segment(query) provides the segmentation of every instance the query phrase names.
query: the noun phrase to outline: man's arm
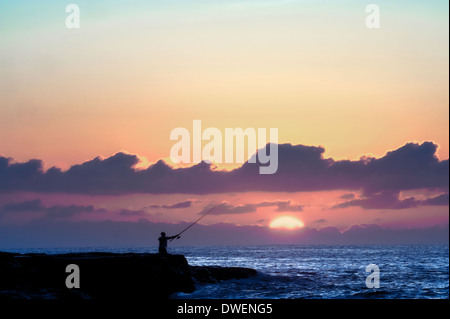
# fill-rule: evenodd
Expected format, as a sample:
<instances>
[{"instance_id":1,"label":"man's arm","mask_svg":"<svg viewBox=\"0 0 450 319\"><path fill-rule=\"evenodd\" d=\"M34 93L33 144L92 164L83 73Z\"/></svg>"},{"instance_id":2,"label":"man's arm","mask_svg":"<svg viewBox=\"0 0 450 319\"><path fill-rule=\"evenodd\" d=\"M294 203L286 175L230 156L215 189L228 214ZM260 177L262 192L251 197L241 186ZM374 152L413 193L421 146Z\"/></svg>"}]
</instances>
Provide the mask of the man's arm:
<instances>
[{"instance_id":1,"label":"man's arm","mask_svg":"<svg viewBox=\"0 0 450 319\"><path fill-rule=\"evenodd\" d=\"M176 235L168 237L168 239L173 239L181 237L179 235Z\"/></svg>"}]
</instances>

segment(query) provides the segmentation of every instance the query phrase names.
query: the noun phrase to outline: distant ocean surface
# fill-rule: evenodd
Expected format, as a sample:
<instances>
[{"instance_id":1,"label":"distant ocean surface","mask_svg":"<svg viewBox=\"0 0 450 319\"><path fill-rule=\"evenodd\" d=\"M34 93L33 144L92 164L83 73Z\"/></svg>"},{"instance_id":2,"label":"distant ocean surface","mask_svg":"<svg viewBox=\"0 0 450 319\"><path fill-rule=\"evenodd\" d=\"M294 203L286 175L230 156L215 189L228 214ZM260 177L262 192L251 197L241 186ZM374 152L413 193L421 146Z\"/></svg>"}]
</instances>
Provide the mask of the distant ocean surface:
<instances>
[{"instance_id":1,"label":"distant ocean surface","mask_svg":"<svg viewBox=\"0 0 450 319\"><path fill-rule=\"evenodd\" d=\"M277 246L231 246L197 247L169 247L169 253L185 255L190 265L214 265L228 267L243 267L254 268L259 272L258 276L248 279L223 281L217 284L196 284L196 291L190 294L178 293L173 298L214 298L221 299L234 298L238 299L253 298L322 298L330 299L365 298L449 298L449 246L442 245L349 246L275 245ZM6 251L25 253L60 253L96 251L121 253L130 252L141 253L156 252L156 248L123 248L90 247L86 248L16 249ZM366 277L371 273L365 273L368 264L376 264L380 270L380 288L366 288Z\"/></svg>"}]
</instances>

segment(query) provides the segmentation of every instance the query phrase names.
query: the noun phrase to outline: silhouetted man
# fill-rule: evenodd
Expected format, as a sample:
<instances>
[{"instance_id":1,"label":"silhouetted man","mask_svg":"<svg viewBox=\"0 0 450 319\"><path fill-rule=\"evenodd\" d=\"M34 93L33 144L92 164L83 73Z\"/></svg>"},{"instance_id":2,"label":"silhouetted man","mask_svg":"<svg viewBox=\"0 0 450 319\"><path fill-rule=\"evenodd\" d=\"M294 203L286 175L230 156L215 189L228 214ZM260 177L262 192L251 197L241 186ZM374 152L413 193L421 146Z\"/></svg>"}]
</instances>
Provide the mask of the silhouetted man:
<instances>
[{"instance_id":1,"label":"silhouetted man","mask_svg":"<svg viewBox=\"0 0 450 319\"><path fill-rule=\"evenodd\" d=\"M162 236L158 238L159 242L159 254L163 255L167 255L167 249L166 251L167 245L167 241L170 239L179 238L181 237L177 235L168 237L167 238L165 232L162 232L161 235Z\"/></svg>"}]
</instances>

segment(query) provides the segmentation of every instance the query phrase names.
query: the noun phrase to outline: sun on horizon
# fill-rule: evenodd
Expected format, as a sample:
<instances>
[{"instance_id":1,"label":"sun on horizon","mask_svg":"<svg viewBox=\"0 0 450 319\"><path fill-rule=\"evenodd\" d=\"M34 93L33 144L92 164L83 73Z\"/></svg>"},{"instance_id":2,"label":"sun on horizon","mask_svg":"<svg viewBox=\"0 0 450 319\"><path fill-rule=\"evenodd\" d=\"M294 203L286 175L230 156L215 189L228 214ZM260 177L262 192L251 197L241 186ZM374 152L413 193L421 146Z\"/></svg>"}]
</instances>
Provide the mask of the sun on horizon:
<instances>
[{"instance_id":1,"label":"sun on horizon","mask_svg":"<svg viewBox=\"0 0 450 319\"><path fill-rule=\"evenodd\" d=\"M270 222L269 226L270 228L281 229L285 229L292 230L302 228L304 227L304 225L303 221L302 221L297 218L290 216L282 216L276 218Z\"/></svg>"}]
</instances>

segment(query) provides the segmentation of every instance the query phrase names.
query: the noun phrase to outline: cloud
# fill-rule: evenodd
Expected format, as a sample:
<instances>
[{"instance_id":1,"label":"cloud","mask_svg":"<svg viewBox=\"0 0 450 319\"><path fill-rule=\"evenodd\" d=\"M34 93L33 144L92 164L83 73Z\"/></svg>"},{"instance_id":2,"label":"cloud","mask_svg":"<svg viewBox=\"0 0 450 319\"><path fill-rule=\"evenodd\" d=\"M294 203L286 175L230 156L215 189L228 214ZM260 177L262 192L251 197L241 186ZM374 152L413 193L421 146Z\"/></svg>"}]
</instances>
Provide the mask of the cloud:
<instances>
[{"instance_id":1,"label":"cloud","mask_svg":"<svg viewBox=\"0 0 450 319\"><path fill-rule=\"evenodd\" d=\"M341 195L340 198L343 199L353 199L355 198L355 194L353 193L348 193Z\"/></svg>"},{"instance_id":2,"label":"cloud","mask_svg":"<svg viewBox=\"0 0 450 319\"><path fill-rule=\"evenodd\" d=\"M158 209L160 208L169 209L174 209L187 208L191 207L193 202L192 200L187 200L189 201L185 201L169 205L150 205L144 208Z\"/></svg>"},{"instance_id":3,"label":"cloud","mask_svg":"<svg viewBox=\"0 0 450 319\"><path fill-rule=\"evenodd\" d=\"M360 207L366 209L403 209L412 208L420 206L431 205L449 205L449 197L448 193L444 194L424 200L419 200L414 197L411 197L403 199L399 199L400 191L384 191L379 193L373 194L365 198L361 199L357 199L341 203L336 205L331 208L335 209L339 208L356 207Z\"/></svg>"},{"instance_id":4,"label":"cloud","mask_svg":"<svg viewBox=\"0 0 450 319\"><path fill-rule=\"evenodd\" d=\"M119 211L119 215L126 216L144 216L148 214L143 210L138 210L126 209L122 209Z\"/></svg>"},{"instance_id":5,"label":"cloud","mask_svg":"<svg viewBox=\"0 0 450 319\"><path fill-rule=\"evenodd\" d=\"M78 205L70 205L66 206L62 205L55 205L57 206L52 206L46 209L47 214L46 215L47 218L67 218L75 215L80 213L87 212L89 213L94 212L94 207L91 205L86 206Z\"/></svg>"},{"instance_id":6,"label":"cloud","mask_svg":"<svg viewBox=\"0 0 450 319\"><path fill-rule=\"evenodd\" d=\"M281 212L296 212L303 211L303 207L305 206L299 204L291 205L291 203L290 201L287 201L283 202L276 202L277 209L276 210L276 211Z\"/></svg>"},{"instance_id":7,"label":"cloud","mask_svg":"<svg viewBox=\"0 0 450 319\"><path fill-rule=\"evenodd\" d=\"M199 214L199 215L203 215L213 208L215 209L209 214L215 215L232 214L241 214L255 212L258 208L263 207L276 207L275 211L280 212L294 212L303 211L303 205L295 204L291 204L290 200L285 201L267 201L256 203L250 203L242 205L233 206L227 202L223 202L217 205L212 204L205 206Z\"/></svg>"},{"instance_id":8,"label":"cloud","mask_svg":"<svg viewBox=\"0 0 450 319\"><path fill-rule=\"evenodd\" d=\"M85 206L81 205L55 205L47 207L44 205L40 199L35 199L18 203L14 202L5 204L0 208L0 215L19 213L34 213L38 212L44 214L42 218L48 218L52 219L57 218L67 218L85 212L90 213L94 212L103 213L107 211L103 209L94 209L94 206L90 205Z\"/></svg>"},{"instance_id":9,"label":"cloud","mask_svg":"<svg viewBox=\"0 0 450 319\"><path fill-rule=\"evenodd\" d=\"M408 198L401 200L399 198L399 192L385 191L379 193L370 195L370 197L362 199L357 199L338 204L332 207L333 209L340 208L345 208L354 206L358 206L365 209L400 209L411 208L419 206L420 202L413 197Z\"/></svg>"},{"instance_id":10,"label":"cloud","mask_svg":"<svg viewBox=\"0 0 450 319\"><path fill-rule=\"evenodd\" d=\"M31 200L18 203L8 203L3 206L0 210L4 212L16 212L31 211L35 212L36 211L44 211L45 207L42 203L40 199L33 199L35 200Z\"/></svg>"},{"instance_id":11,"label":"cloud","mask_svg":"<svg viewBox=\"0 0 450 319\"><path fill-rule=\"evenodd\" d=\"M44 172L42 161L34 159L24 163L14 163L10 158L0 157L0 192L28 191L46 193L65 193L109 195L139 193L168 194L174 193L191 194L211 194L215 193L257 191L282 192L332 190L342 189L351 190L361 190L368 196L386 191L391 192L426 188L441 189L448 192L449 184L449 159L441 161L436 156L437 146L431 142L409 143L378 158L363 157L357 161L345 160L336 161L331 158L323 158L325 149L321 147L285 144L280 144L278 148L278 171L271 175L259 175L259 165L246 162L240 167L231 171L221 171L214 169L212 165L204 162L185 168L172 168L161 160L147 168L138 170L134 168L139 161L138 156L122 153L118 153L108 158L103 159L99 157L81 164L72 166L66 171L53 167Z\"/></svg>"},{"instance_id":12,"label":"cloud","mask_svg":"<svg viewBox=\"0 0 450 319\"><path fill-rule=\"evenodd\" d=\"M422 205L426 205L443 206L448 206L449 204L449 194L447 193L443 193L445 194L438 195L438 196L427 199L421 202Z\"/></svg>"},{"instance_id":13,"label":"cloud","mask_svg":"<svg viewBox=\"0 0 450 319\"><path fill-rule=\"evenodd\" d=\"M254 208L265 207L276 207L276 211L279 212L294 212L303 211L303 205L297 204L291 204L291 200L287 200L285 201L266 201L258 203L252 204L250 204L256 207Z\"/></svg>"},{"instance_id":14,"label":"cloud","mask_svg":"<svg viewBox=\"0 0 450 319\"><path fill-rule=\"evenodd\" d=\"M198 214L201 215L208 213L212 215L237 214L242 214L246 213L255 212L257 208L258 207L253 204L249 204L234 206L226 202L224 202L217 205L213 205L213 204L205 206ZM211 212L209 210L213 209Z\"/></svg>"}]
</instances>

